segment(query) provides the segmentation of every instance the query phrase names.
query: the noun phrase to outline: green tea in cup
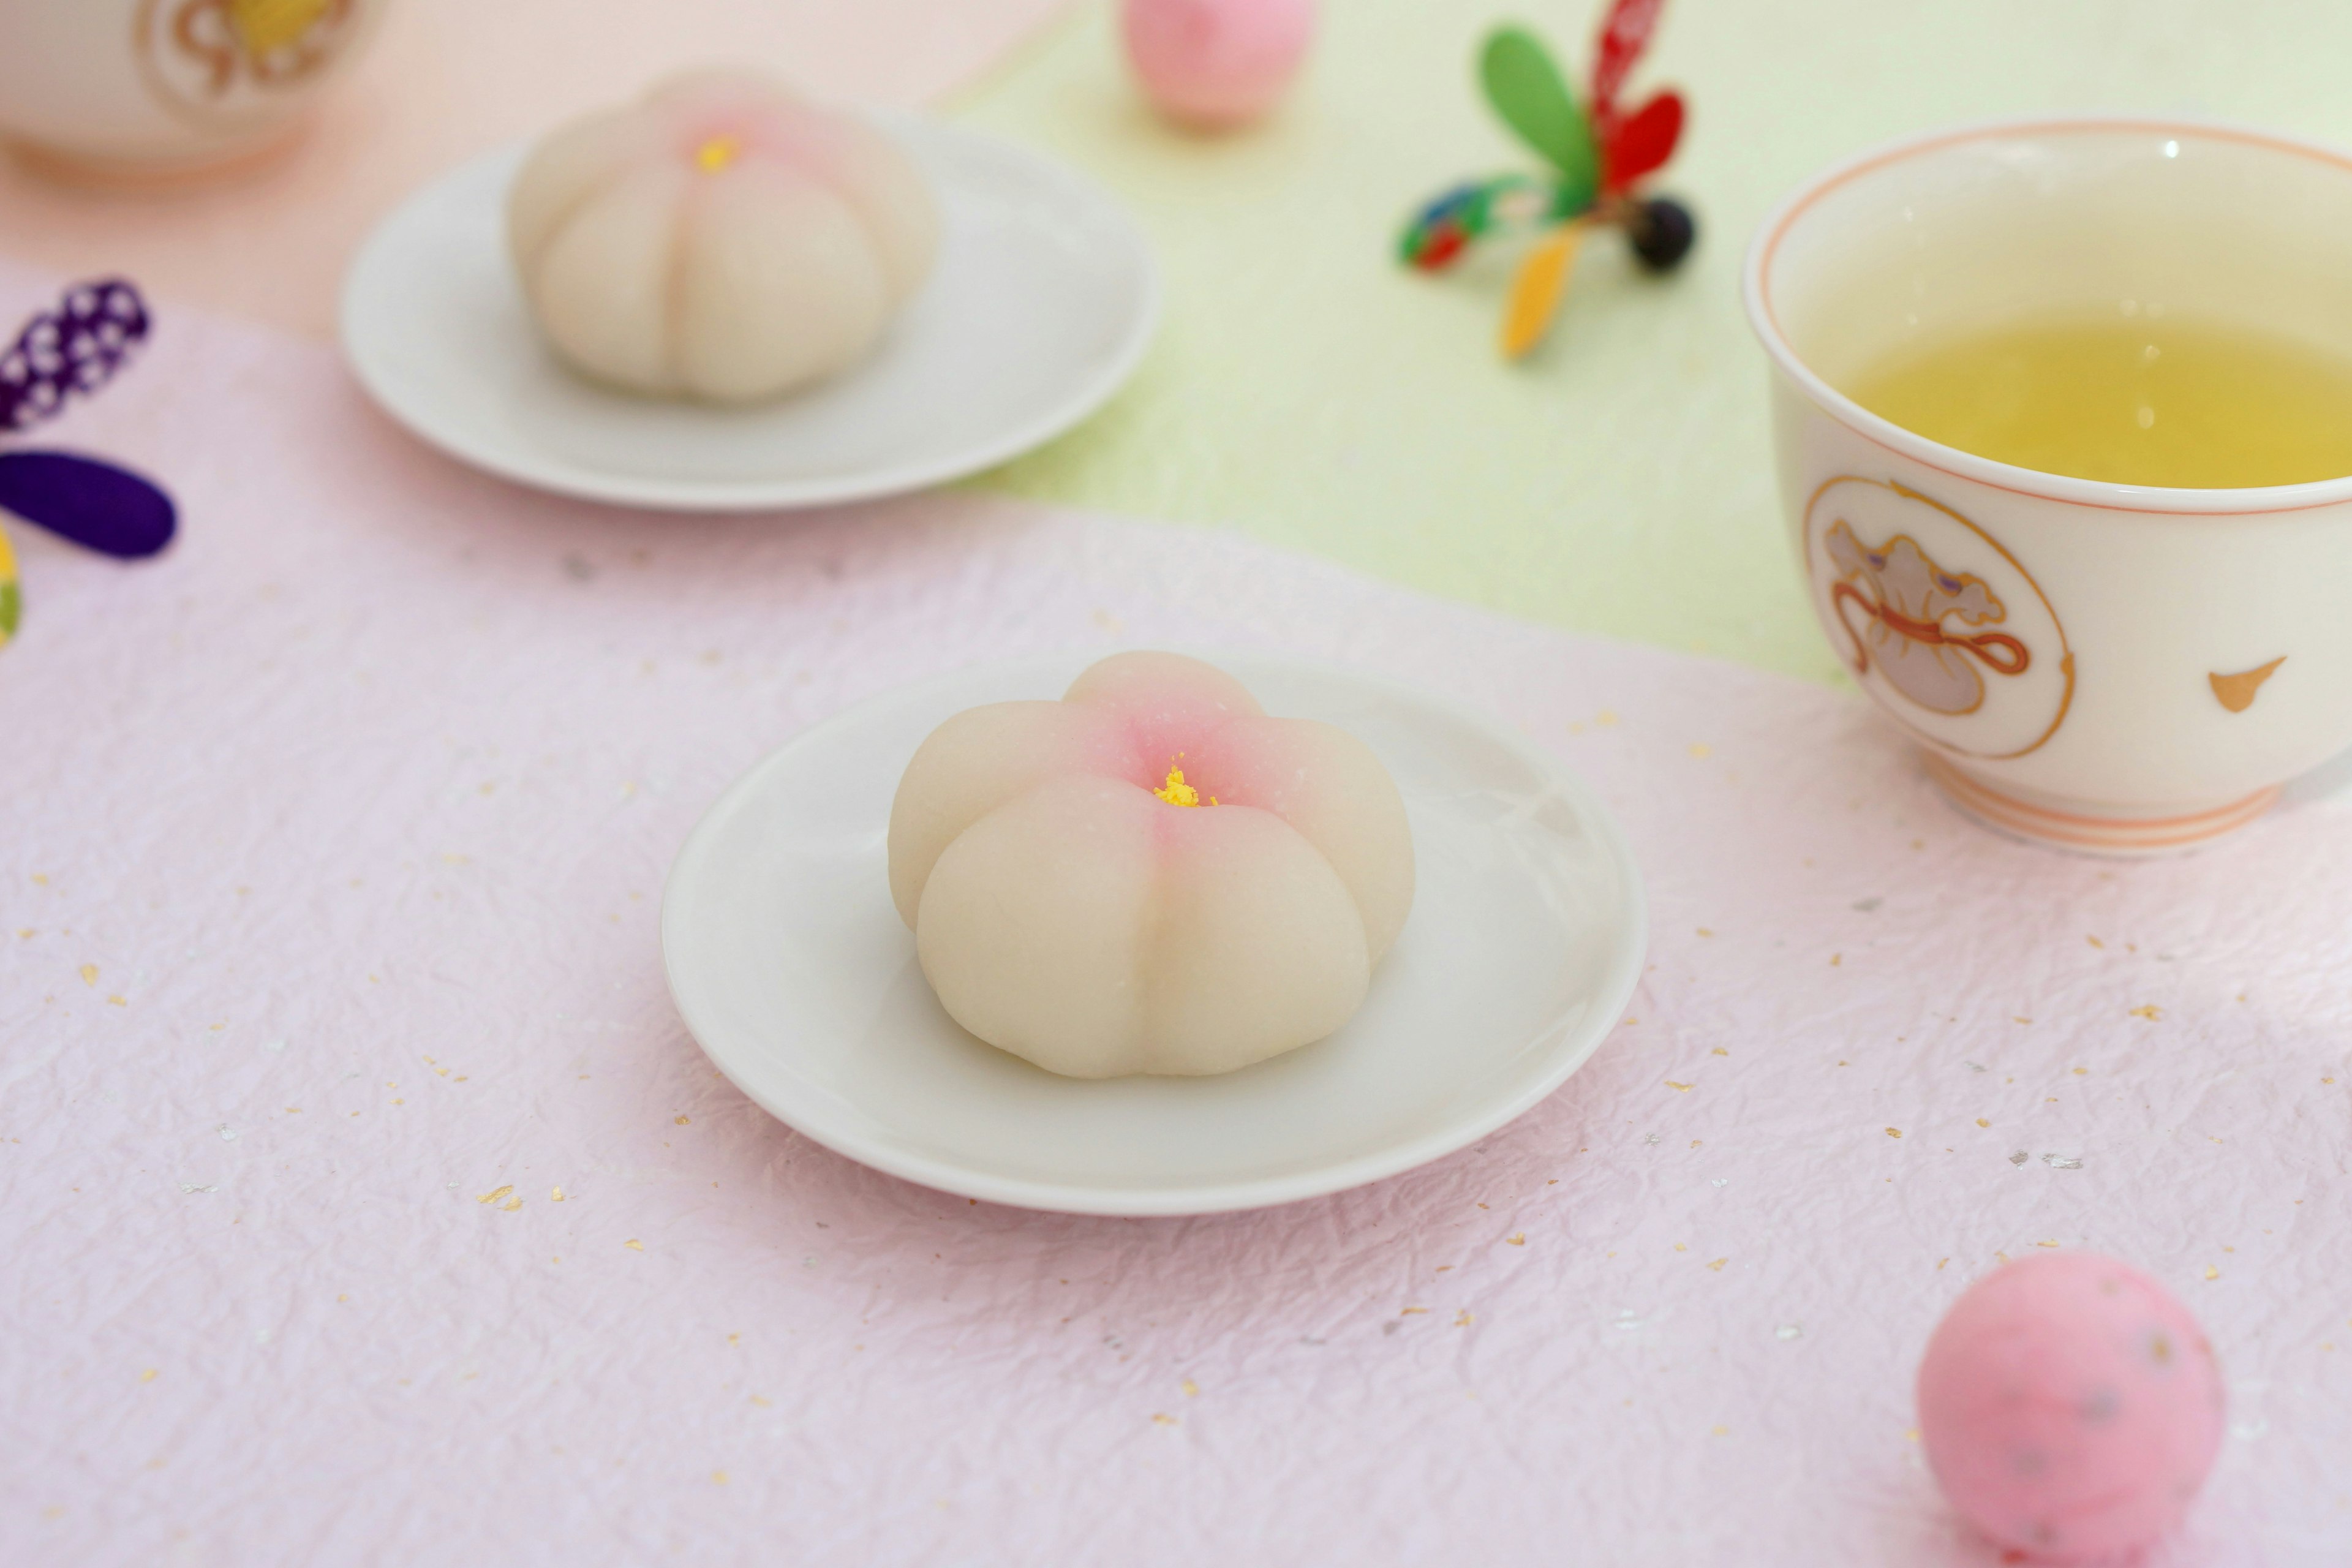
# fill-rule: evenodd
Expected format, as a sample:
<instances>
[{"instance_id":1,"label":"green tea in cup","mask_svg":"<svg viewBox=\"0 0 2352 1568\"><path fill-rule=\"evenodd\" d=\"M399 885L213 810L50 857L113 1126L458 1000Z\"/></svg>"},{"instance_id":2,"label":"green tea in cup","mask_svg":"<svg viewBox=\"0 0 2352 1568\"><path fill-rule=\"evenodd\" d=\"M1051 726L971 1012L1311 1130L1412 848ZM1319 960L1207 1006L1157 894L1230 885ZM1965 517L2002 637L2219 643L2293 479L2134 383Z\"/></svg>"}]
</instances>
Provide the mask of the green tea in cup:
<instances>
[{"instance_id":1,"label":"green tea in cup","mask_svg":"<svg viewBox=\"0 0 2352 1568\"><path fill-rule=\"evenodd\" d=\"M2168 309L2161 301L2126 299L2113 305L2042 313L1941 333L1913 342L1852 374L1845 389L1859 405L1904 428L1962 451L2042 472L2134 486L2222 489L2289 485L2352 476L2352 360L2285 335Z\"/></svg>"}]
</instances>

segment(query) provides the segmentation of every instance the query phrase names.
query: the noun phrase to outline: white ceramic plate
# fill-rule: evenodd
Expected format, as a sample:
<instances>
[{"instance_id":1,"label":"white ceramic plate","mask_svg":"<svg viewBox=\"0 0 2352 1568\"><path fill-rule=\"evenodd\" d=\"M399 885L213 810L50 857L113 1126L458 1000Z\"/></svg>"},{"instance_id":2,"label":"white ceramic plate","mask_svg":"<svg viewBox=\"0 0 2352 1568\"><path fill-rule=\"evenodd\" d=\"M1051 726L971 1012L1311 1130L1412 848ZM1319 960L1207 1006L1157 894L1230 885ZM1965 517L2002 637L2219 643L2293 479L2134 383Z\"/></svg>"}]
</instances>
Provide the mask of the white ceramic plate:
<instances>
[{"instance_id":1,"label":"white ceramic plate","mask_svg":"<svg viewBox=\"0 0 2352 1568\"><path fill-rule=\"evenodd\" d=\"M1272 711L1344 725L1378 752L1402 788L1414 837L1419 886L1410 919L1355 1019L1328 1039L1223 1078L1079 1080L1055 1077L968 1036L938 1006L887 890L886 820L901 772L921 739L953 712L986 701L1056 696L1097 654L1072 654L971 669L888 693L804 731L730 787L687 840L664 891L663 945L671 989L688 1026L719 1068L761 1106L826 1147L896 1175L961 1195L1040 1209L1129 1215L1199 1214L1290 1202L1378 1180L1463 1147L1531 1108L1586 1060L1620 1017L1640 974L1646 936L1642 881L1620 827L1583 784L1507 728L1422 693L1341 670L1256 656L1215 656Z\"/></svg>"},{"instance_id":2,"label":"white ceramic plate","mask_svg":"<svg viewBox=\"0 0 2352 1568\"><path fill-rule=\"evenodd\" d=\"M503 213L506 192L526 150L514 145L467 163L410 198L371 235L346 278L341 304L341 342L357 379L389 414L422 438L467 463L524 484L597 500L688 510L763 510L866 499L928 487L998 464L1063 432L1093 412L1130 374L1150 336L1160 299L1156 267L1138 230L1105 195L1058 164L1004 142L911 116L877 116L917 159L940 197L945 226L938 268L872 359L841 377L777 404L739 410L638 398L598 387L565 370L538 335L508 261Z\"/></svg>"}]
</instances>

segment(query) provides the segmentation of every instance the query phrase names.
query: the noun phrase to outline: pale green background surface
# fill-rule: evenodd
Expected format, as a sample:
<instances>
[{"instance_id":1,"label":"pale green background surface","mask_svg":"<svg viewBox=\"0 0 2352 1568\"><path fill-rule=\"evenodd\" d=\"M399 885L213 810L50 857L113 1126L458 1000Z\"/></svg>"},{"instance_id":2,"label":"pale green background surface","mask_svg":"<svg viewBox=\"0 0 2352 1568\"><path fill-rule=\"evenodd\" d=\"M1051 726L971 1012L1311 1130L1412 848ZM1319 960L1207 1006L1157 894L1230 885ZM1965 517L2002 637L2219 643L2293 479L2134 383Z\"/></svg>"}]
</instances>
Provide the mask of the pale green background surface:
<instances>
[{"instance_id":1,"label":"pale green background surface","mask_svg":"<svg viewBox=\"0 0 2352 1568\"><path fill-rule=\"evenodd\" d=\"M1521 18L1547 35L1581 84L1602 0L1325 0L1321 37L1297 93L1266 124L1224 138L1190 136L1156 121L1127 80L1111 6L1097 4L963 103L963 119L1067 158L1118 193L1146 227L1166 268L1170 300L1160 337L1132 385L1087 426L982 482L1023 496L1238 531L1437 593L1553 624L1722 655L1816 679L1840 678L1797 588L1769 476L1764 363L1740 313L1738 266L1749 232L1790 185L1873 142L1988 115L2093 109L2202 113L2352 142L2352 0L1668 0L1661 33L1627 96L1674 84L1686 92L1693 121L1659 187L1689 200L1703 225L1700 248L1671 280L1642 278L1612 234L1589 243L1554 337L1524 365L1504 365L1494 350L1508 253L1432 279L1394 264L1397 229L1419 202L1457 178L1532 164L1486 111L1470 77L1475 43L1494 21Z\"/></svg>"}]
</instances>

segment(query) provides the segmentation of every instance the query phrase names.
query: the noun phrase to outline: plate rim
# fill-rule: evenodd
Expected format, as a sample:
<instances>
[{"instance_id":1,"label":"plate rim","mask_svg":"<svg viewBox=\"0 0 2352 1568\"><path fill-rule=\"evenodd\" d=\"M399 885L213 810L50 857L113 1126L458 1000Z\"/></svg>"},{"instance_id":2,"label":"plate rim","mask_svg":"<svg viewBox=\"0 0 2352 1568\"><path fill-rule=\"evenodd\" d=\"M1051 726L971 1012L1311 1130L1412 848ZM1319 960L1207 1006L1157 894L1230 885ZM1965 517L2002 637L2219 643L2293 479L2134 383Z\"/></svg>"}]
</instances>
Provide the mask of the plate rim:
<instances>
[{"instance_id":1,"label":"plate rim","mask_svg":"<svg viewBox=\"0 0 2352 1568\"><path fill-rule=\"evenodd\" d=\"M1000 136L910 111L868 109L856 110L901 139L929 137L976 146L1090 205L1120 234L1141 286L1141 301L1116 351L1103 368L1040 416L1006 432L920 464L819 480L697 480L593 473L570 463L538 463L503 445L475 440L463 421L446 419L398 395L386 368L362 351L357 321L371 294L363 286L397 233L418 207L450 185L499 163L520 165L530 147L526 138L510 141L457 163L411 191L372 226L344 269L338 298L336 337L341 359L374 406L416 439L470 468L530 489L593 502L686 513L739 513L798 511L918 492L986 471L1064 435L1097 413L1130 379L1155 340L1165 307L1166 284L1157 258L1135 217L1096 181L1043 153Z\"/></svg>"},{"instance_id":2,"label":"plate rim","mask_svg":"<svg viewBox=\"0 0 2352 1568\"><path fill-rule=\"evenodd\" d=\"M682 873L712 852L722 818L730 816L773 764L803 745L822 744L827 734L881 701L949 690L982 674L1055 669L1091 650L1074 649L973 664L878 690L801 730L761 756L719 793L684 839L665 877L659 921L665 980L680 1020L698 1049L735 1087L774 1119L838 1155L933 1191L1031 1210L1115 1217L1169 1217L1245 1211L1322 1197L1400 1175L1468 1147L1537 1107L1589 1062L1615 1027L1643 975L1650 937L1647 889L1628 834L1594 789L1565 763L1496 715L1427 689L1333 661L1243 648L1202 651L1179 646L1166 649L1216 662L1271 662L1349 681L1442 712L1478 731L1550 780L1593 833L1623 885L1624 927L1621 956L1601 981L1586 1023L1565 1030L1552 1062L1532 1083L1481 1113L1388 1149L1282 1175L1158 1191L1112 1189L973 1172L962 1165L866 1143L853 1134L814 1129L740 1079L704 1037L680 981L676 955Z\"/></svg>"}]
</instances>

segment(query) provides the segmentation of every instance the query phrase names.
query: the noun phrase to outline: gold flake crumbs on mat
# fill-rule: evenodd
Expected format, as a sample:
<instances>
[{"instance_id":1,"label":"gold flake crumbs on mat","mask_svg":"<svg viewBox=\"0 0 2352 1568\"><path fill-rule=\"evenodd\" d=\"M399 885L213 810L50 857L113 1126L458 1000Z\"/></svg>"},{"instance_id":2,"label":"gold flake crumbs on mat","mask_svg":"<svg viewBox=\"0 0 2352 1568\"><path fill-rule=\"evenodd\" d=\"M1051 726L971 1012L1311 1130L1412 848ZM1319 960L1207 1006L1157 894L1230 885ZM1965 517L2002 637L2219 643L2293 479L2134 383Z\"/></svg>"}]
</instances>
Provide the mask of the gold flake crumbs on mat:
<instances>
[{"instance_id":1,"label":"gold flake crumbs on mat","mask_svg":"<svg viewBox=\"0 0 2352 1568\"><path fill-rule=\"evenodd\" d=\"M1900 1140L1904 1135L1900 1129L1890 1126L1884 1129L1885 1134L1892 1139Z\"/></svg>"},{"instance_id":2,"label":"gold flake crumbs on mat","mask_svg":"<svg viewBox=\"0 0 2352 1568\"><path fill-rule=\"evenodd\" d=\"M1711 1271L1721 1272L1727 1264L1728 1260L1727 1257L1718 1258L1708 1262L1706 1266Z\"/></svg>"},{"instance_id":3,"label":"gold flake crumbs on mat","mask_svg":"<svg viewBox=\"0 0 2352 1568\"><path fill-rule=\"evenodd\" d=\"M2217 1268L2209 1264L2204 1270L2204 1278L2209 1280L2218 1279L2220 1273Z\"/></svg>"},{"instance_id":4,"label":"gold flake crumbs on mat","mask_svg":"<svg viewBox=\"0 0 2352 1568\"><path fill-rule=\"evenodd\" d=\"M505 1205L500 1205L503 1211L509 1212L519 1210L523 1205L523 1200L520 1195L510 1198Z\"/></svg>"},{"instance_id":5,"label":"gold flake crumbs on mat","mask_svg":"<svg viewBox=\"0 0 2352 1568\"><path fill-rule=\"evenodd\" d=\"M1453 1326L1459 1328L1471 1326L1475 1321L1471 1312L1466 1309L1463 1309L1458 1311L1457 1317L1454 1320Z\"/></svg>"},{"instance_id":6,"label":"gold flake crumbs on mat","mask_svg":"<svg viewBox=\"0 0 2352 1568\"><path fill-rule=\"evenodd\" d=\"M1409 1306L1402 1310L1400 1316L1422 1314L1426 1314L1431 1310L1424 1307Z\"/></svg>"},{"instance_id":7,"label":"gold flake crumbs on mat","mask_svg":"<svg viewBox=\"0 0 2352 1568\"><path fill-rule=\"evenodd\" d=\"M716 1469L711 1472L711 1479L716 1484L723 1486L729 1484L730 1479L728 1472L723 1469Z\"/></svg>"},{"instance_id":8,"label":"gold flake crumbs on mat","mask_svg":"<svg viewBox=\"0 0 2352 1568\"><path fill-rule=\"evenodd\" d=\"M1665 1086L1679 1092L1687 1092L1695 1088L1694 1084L1679 1082L1673 1080L1664 1080Z\"/></svg>"},{"instance_id":9,"label":"gold flake crumbs on mat","mask_svg":"<svg viewBox=\"0 0 2352 1568\"><path fill-rule=\"evenodd\" d=\"M94 986L100 972L96 965L86 963L80 966L79 974L86 985Z\"/></svg>"},{"instance_id":10,"label":"gold flake crumbs on mat","mask_svg":"<svg viewBox=\"0 0 2352 1568\"><path fill-rule=\"evenodd\" d=\"M688 1116L682 1114L674 1117L674 1125L683 1126L691 1123Z\"/></svg>"},{"instance_id":11,"label":"gold flake crumbs on mat","mask_svg":"<svg viewBox=\"0 0 2352 1568\"><path fill-rule=\"evenodd\" d=\"M1524 1232L1519 1232L1505 1238L1506 1244L1522 1247L1526 1245L1527 1238Z\"/></svg>"},{"instance_id":12,"label":"gold flake crumbs on mat","mask_svg":"<svg viewBox=\"0 0 2352 1568\"><path fill-rule=\"evenodd\" d=\"M1154 1413L1151 1418L1155 1424L1171 1426L1179 1425L1178 1418L1166 1413Z\"/></svg>"},{"instance_id":13,"label":"gold flake crumbs on mat","mask_svg":"<svg viewBox=\"0 0 2352 1568\"><path fill-rule=\"evenodd\" d=\"M565 1195L562 1189L559 1186L551 1188L551 1202L560 1203L565 1201Z\"/></svg>"},{"instance_id":14,"label":"gold flake crumbs on mat","mask_svg":"<svg viewBox=\"0 0 2352 1568\"><path fill-rule=\"evenodd\" d=\"M477 1203L486 1205L498 1202L507 1197L513 1190L512 1184L500 1186L493 1191L478 1196Z\"/></svg>"},{"instance_id":15,"label":"gold flake crumbs on mat","mask_svg":"<svg viewBox=\"0 0 2352 1568\"><path fill-rule=\"evenodd\" d=\"M2145 1019L2151 1022L2159 1021L2161 1017L2161 1008L2155 1005L2147 1005L2129 1010L2129 1016Z\"/></svg>"},{"instance_id":16,"label":"gold flake crumbs on mat","mask_svg":"<svg viewBox=\"0 0 2352 1568\"><path fill-rule=\"evenodd\" d=\"M1181 1393L1187 1397L1198 1396L1199 1389L1197 1384L1192 1379L1188 1378L1183 1380L1180 1385Z\"/></svg>"},{"instance_id":17,"label":"gold flake crumbs on mat","mask_svg":"<svg viewBox=\"0 0 2352 1568\"><path fill-rule=\"evenodd\" d=\"M644 1248L642 1242L635 1237L624 1242L625 1247L642 1252Z\"/></svg>"}]
</instances>

